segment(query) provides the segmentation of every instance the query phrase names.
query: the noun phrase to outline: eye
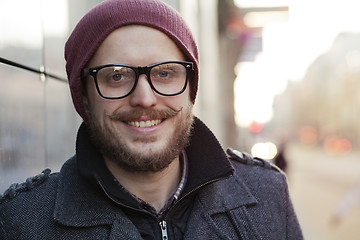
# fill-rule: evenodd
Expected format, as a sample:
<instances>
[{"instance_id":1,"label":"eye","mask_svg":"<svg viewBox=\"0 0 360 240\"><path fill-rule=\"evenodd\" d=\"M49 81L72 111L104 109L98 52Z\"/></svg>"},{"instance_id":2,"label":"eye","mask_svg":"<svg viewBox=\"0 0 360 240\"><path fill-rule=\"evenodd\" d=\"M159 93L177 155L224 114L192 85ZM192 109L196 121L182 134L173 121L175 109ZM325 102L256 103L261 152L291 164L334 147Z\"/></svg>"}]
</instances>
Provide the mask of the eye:
<instances>
[{"instance_id":1,"label":"eye","mask_svg":"<svg viewBox=\"0 0 360 240\"><path fill-rule=\"evenodd\" d=\"M169 72L165 71L159 71L157 75L159 76L157 77L164 78L165 78L169 76Z\"/></svg>"},{"instance_id":2,"label":"eye","mask_svg":"<svg viewBox=\"0 0 360 240\"><path fill-rule=\"evenodd\" d=\"M118 73L114 73L112 76L112 80L115 81L120 81L122 78L122 74Z\"/></svg>"}]
</instances>

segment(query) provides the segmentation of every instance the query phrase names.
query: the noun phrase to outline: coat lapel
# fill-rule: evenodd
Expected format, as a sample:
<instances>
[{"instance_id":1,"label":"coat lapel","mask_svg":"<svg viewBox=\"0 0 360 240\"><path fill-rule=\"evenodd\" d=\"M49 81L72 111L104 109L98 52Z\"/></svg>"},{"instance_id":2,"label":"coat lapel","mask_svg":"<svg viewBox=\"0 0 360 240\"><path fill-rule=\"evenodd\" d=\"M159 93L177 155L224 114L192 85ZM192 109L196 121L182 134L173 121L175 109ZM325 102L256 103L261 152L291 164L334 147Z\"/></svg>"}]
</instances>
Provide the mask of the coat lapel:
<instances>
[{"instance_id":1,"label":"coat lapel","mask_svg":"<svg viewBox=\"0 0 360 240\"><path fill-rule=\"evenodd\" d=\"M109 226L110 231L110 235L109 239L122 239L130 240L141 239L141 235L133 224L116 204L104 194L98 194L101 189L99 189L99 184L89 184L84 178L80 178L75 167L74 166L76 163L75 159L70 159L62 168L53 216L55 221L64 226L77 227L81 232L81 228L86 227Z\"/></svg>"},{"instance_id":2,"label":"coat lapel","mask_svg":"<svg viewBox=\"0 0 360 240\"><path fill-rule=\"evenodd\" d=\"M227 179L210 184L200 191L194 203L193 211L189 219L184 239L227 239L231 240L236 239L262 239L252 222L253 222L251 217L248 213L247 208L256 205L257 201L255 198L237 175Z\"/></svg>"}]
</instances>

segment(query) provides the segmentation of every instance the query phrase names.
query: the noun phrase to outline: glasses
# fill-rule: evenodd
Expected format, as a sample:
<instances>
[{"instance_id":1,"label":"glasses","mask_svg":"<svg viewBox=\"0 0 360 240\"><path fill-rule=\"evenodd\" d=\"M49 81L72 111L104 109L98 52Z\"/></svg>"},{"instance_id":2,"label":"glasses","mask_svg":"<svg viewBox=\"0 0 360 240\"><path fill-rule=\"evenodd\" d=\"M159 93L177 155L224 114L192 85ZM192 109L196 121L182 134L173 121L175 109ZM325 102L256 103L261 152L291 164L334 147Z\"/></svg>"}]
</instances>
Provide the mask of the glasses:
<instances>
[{"instance_id":1,"label":"glasses","mask_svg":"<svg viewBox=\"0 0 360 240\"><path fill-rule=\"evenodd\" d=\"M166 62L162 62L147 66L142 67L140 66L137 67L128 65L116 64L111 64L89 68L83 68L83 77L92 76L95 82L96 88L100 96L107 99L120 99L129 96L135 89L137 85L139 76L144 73L147 77L147 81L153 90L160 95L165 96L172 96L180 94L185 91L190 74L193 70L193 63L185 61L168 61Z\"/></svg>"}]
</instances>

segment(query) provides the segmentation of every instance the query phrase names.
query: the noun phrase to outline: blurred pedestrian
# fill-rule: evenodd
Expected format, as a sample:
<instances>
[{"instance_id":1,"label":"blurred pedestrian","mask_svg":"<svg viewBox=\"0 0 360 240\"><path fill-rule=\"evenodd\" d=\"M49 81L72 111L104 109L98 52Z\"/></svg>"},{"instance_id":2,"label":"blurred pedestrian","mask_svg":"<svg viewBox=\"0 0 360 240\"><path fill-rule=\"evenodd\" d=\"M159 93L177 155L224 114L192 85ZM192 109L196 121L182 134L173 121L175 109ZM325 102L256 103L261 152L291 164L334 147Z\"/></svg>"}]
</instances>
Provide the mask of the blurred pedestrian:
<instances>
[{"instance_id":1,"label":"blurred pedestrian","mask_svg":"<svg viewBox=\"0 0 360 240\"><path fill-rule=\"evenodd\" d=\"M278 152L274 159L274 164L279 167L279 168L285 172L287 172L288 162L285 155L285 144L281 144L278 150Z\"/></svg>"}]
</instances>

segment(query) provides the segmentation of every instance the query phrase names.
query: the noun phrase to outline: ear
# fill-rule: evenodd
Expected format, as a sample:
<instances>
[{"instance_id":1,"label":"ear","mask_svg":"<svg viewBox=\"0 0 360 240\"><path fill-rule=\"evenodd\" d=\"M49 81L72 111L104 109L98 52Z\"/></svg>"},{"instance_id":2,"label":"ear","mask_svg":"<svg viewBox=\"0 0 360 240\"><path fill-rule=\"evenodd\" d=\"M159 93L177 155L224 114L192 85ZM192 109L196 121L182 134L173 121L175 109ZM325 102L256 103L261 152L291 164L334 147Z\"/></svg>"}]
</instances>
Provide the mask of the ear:
<instances>
[{"instance_id":1,"label":"ear","mask_svg":"<svg viewBox=\"0 0 360 240\"><path fill-rule=\"evenodd\" d=\"M87 118L89 113L89 105L88 94L86 81L82 81L82 101L86 117L85 115L86 119Z\"/></svg>"},{"instance_id":2,"label":"ear","mask_svg":"<svg viewBox=\"0 0 360 240\"><path fill-rule=\"evenodd\" d=\"M87 92L85 89L83 89L82 94L82 100L85 111L86 113L89 109L89 102Z\"/></svg>"}]
</instances>

